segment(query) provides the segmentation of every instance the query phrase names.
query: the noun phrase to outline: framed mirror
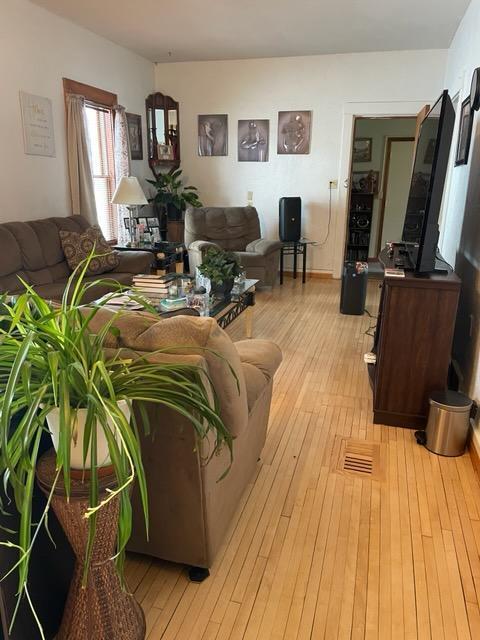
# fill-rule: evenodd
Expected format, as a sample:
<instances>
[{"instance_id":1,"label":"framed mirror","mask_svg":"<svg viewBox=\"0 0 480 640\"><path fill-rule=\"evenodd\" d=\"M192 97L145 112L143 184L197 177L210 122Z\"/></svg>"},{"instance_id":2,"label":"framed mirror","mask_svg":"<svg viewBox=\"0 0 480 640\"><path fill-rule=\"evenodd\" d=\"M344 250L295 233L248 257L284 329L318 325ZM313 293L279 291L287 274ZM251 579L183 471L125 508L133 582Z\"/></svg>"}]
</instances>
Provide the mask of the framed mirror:
<instances>
[{"instance_id":1,"label":"framed mirror","mask_svg":"<svg viewBox=\"0 0 480 640\"><path fill-rule=\"evenodd\" d=\"M147 141L149 165L155 176L159 173L172 170L178 167L180 163L179 128L179 110L178 103L169 96L158 92L148 96L146 100L147 130Z\"/></svg>"}]
</instances>

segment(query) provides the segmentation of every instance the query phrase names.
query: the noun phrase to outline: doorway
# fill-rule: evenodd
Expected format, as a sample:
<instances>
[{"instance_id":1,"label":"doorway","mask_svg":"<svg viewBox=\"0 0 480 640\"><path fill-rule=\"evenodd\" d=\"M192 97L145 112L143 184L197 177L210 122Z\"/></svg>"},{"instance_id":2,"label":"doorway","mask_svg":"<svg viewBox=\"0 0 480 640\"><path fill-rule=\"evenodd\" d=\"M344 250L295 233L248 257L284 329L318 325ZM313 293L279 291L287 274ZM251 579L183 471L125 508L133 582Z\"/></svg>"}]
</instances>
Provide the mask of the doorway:
<instances>
[{"instance_id":1,"label":"doorway","mask_svg":"<svg viewBox=\"0 0 480 640\"><path fill-rule=\"evenodd\" d=\"M376 254L378 255L387 242L392 241L396 242L401 240L411 177L415 137L387 137L384 167L382 180L383 188L383 197L381 201L377 235Z\"/></svg>"},{"instance_id":2,"label":"doorway","mask_svg":"<svg viewBox=\"0 0 480 640\"><path fill-rule=\"evenodd\" d=\"M346 247L345 256L347 260L376 262L379 252L385 240L400 240L406 208L413 158L416 121L414 116L398 117L355 117L350 172L350 185L349 212L345 243Z\"/></svg>"}]
</instances>

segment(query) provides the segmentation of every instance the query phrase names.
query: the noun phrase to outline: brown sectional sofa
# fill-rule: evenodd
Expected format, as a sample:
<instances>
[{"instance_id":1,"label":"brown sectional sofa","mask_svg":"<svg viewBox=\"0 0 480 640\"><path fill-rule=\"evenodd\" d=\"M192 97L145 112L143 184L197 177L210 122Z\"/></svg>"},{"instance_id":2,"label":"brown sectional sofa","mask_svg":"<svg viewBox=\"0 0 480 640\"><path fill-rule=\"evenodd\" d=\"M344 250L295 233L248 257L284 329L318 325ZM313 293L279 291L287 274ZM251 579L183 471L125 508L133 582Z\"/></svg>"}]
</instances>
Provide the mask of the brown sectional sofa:
<instances>
[{"instance_id":1,"label":"brown sectional sofa","mask_svg":"<svg viewBox=\"0 0 480 640\"><path fill-rule=\"evenodd\" d=\"M54 217L26 222L9 222L0 224L0 292L19 293L23 288L19 278L35 287L36 291L46 299L59 300L63 293L70 271L63 252L59 236L59 230L82 232L90 225L82 216L69 216L67 217ZM126 285L131 284L133 274L148 271L152 260L151 254L144 252L119 252L120 265L116 270L103 274L100 278L107 278ZM92 287L88 294L89 301L97 298L108 292L109 286ZM99 276L87 277L87 281L97 280Z\"/></svg>"}]
</instances>

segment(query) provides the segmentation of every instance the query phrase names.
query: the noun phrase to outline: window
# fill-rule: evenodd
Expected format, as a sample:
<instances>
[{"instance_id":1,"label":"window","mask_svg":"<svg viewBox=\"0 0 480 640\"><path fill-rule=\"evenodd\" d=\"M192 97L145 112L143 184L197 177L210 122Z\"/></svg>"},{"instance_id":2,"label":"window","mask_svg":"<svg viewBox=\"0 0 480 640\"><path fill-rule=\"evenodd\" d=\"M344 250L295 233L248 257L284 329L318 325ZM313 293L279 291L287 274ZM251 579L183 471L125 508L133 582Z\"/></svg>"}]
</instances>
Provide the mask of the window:
<instances>
[{"instance_id":1,"label":"window","mask_svg":"<svg viewBox=\"0 0 480 640\"><path fill-rule=\"evenodd\" d=\"M113 131L113 108L117 103L117 95L95 87L69 79L63 78L64 94L71 93L84 96L86 101L85 106L85 119L90 151L93 182L98 221L106 240L113 240L118 237L117 223L114 206L110 204L115 188L114 152Z\"/></svg>"},{"instance_id":2,"label":"window","mask_svg":"<svg viewBox=\"0 0 480 640\"><path fill-rule=\"evenodd\" d=\"M115 188L113 137L113 117L112 110L90 103L86 103L85 108L87 133L89 140L91 166L98 220L103 233L107 241L117 238L116 218L111 201Z\"/></svg>"}]
</instances>

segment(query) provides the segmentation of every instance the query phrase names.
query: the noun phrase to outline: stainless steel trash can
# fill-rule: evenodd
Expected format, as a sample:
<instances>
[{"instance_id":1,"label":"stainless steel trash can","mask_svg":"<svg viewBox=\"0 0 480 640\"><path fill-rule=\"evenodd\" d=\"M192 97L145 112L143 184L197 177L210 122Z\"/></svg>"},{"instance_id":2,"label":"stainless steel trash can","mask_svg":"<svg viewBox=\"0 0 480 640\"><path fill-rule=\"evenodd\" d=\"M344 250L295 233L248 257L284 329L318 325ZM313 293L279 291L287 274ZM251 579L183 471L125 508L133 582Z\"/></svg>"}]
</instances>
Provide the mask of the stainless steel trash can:
<instances>
[{"instance_id":1,"label":"stainless steel trash can","mask_svg":"<svg viewBox=\"0 0 480 640\"><path fill-rule=\"evenodd\" d=\"M437 391L430 395L430 407L425 436L425 446L434 453L445 456L458 456L464 454L469 427L472 402L466 395L453 391Z\"/></svg>"}]
</instances>

